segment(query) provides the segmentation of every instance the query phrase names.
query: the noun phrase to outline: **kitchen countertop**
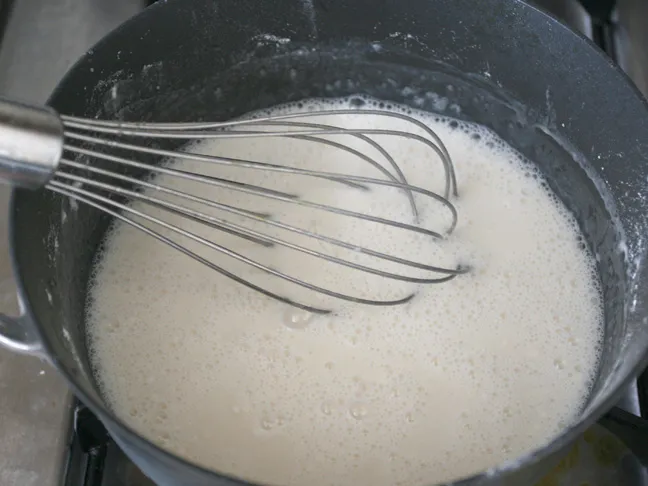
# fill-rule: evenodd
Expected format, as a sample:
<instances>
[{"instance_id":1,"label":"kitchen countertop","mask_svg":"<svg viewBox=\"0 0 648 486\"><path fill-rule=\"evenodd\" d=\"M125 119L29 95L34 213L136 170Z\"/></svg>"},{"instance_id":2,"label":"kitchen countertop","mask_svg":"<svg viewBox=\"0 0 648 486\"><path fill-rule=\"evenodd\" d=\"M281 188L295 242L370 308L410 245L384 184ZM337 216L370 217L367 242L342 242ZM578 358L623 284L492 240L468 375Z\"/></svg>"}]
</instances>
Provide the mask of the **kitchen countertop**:
<instances>
[{"instance_id":1,"label":"kitchen countertop","mask_svg":"<svg viewBox=\"0 0 648 486\"><path fill-rule=\"evenodd\" d=\"M0 48L0 95L43 104L64 74L81 55L104 35L140 10L143 5L137 0L16 0ZM61 478L69 418L70 395L62 379L45 363L32 357L16 355L0 348L0 473L0 486L58 486ZM14 316L18 312L8 255L7 222L7 205L10 191L0 186L0 310Z\"/></svg>"},{"instance_id":2,"label":"kitchen countertop","mask_svg":"<svg viewBox=\"0 0 648 486\"><path fill-rule=\"evenodd\" d=\"M73 62L106 33L141 9L143 5L137 0L15 0L15 5L0 47L0 95L38 103L43 102ZM45 363L32 357L18 356L0 348L0 474L0 486L58 486L61 477L69 417L70 396L61 378ZM644 0L619 0L619 61L643 91L648 94L648 30L644 21L648 18L648 3ZM0 309L7 314L16 314L17 308L7 249L7 206L9 191L0 186ZM625 407L636 413L636 402L630 401ZM641 39L642 44L629 45L628 39ZM574 24L587 33L587 22ZM552 4L563 9L565 2L561 1ZM582 14L578 7L573 11Z\"/></svg>"}]
</instances>

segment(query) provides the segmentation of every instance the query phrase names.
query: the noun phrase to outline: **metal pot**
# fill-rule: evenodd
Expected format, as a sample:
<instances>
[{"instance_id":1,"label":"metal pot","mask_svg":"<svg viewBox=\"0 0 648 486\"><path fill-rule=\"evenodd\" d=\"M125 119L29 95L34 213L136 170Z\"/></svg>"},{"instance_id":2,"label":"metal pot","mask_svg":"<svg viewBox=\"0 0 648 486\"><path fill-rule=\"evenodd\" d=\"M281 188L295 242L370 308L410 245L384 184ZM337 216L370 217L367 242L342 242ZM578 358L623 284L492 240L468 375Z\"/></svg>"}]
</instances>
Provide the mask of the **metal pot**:
<instances>
[{"instance_id":1,"label":"metal pot","mask_svg":"<svg viewBox=\"0 0 648 486\"><path fill-rule=\"evenodd\" d=\"M225 119L274 104L310 97L331 97L360 93L487 125L539 166L555 192L576 215L589 246L596 255L605 301L605 332L598 374L588 402L579 419L554 440L526 456L457 484L532 484L581 432L616 403L622 390L645 363L648 344L648 240L648 106L624 75L591 44L536 8L515 0L319 0L171 0L154 5L109 35L79 61L54 92L49 103L63 113L80 116L163 121ZM45 356L65 377L76 394L96 413L125 452L157 483L173 485L241 484L237 480L200 468L155 446L124 424L105 404L88 361L84 323L87 284L98 246L110 221L106 216L48 192L14 191L11 212L11 246L23 313L19 318L1 317L0 342L16 350Z\"/></svg>"}]
</instances>

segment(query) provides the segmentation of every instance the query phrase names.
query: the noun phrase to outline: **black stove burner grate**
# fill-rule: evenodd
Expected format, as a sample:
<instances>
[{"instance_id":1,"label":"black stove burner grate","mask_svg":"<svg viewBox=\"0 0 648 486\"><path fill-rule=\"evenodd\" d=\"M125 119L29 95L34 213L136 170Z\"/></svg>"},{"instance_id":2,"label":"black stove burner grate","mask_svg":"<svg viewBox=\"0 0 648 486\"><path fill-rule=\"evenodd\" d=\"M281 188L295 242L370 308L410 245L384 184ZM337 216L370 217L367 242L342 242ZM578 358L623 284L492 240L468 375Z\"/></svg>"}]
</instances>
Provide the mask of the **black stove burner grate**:
<instances>
[{"instance_id":1,"label":"black stove burner grate","mask_svg":"<svg viewBox=\"0 0 648 486\"><path fill-rule=\"evenodd\" d=\"M121 450L112 439L99 419L83 404L75 400L73 407L73 425L69 439L69 456L62 486L157 486L145 476Z\"/></svg>"}]
</instances>

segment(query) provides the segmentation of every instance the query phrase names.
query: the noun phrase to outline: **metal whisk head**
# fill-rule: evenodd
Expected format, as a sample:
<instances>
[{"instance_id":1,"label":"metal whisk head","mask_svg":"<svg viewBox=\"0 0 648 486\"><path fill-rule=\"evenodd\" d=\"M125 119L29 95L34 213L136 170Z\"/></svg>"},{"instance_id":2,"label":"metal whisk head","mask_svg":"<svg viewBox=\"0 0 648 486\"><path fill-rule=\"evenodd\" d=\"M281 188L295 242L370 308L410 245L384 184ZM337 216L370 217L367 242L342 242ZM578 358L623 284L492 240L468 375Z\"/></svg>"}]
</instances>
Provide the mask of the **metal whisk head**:
<instances>
[{"instance_id":1,"label":"metal whisk head","mask_svg":"<svg viewBox=\"0 0 648 486\"><path fill-rule=\"evenodd\" d=\"M342 218L349 218L410 232L435 240L442 240L453 231L457 222L457 212L450 199L458 194L452 161L442 141L427 125L406 114L367 109L342 109L249 118L217 123L127 123L60 116L63 128L63 151L55 170L45 184L47 189L98 209L187 255L214 270L262 294L311 312L328 313L330 309L285 295L223 265L221 259L211 259L195 245L205 248L209 255L225 256L258 272L310 291L346 301L381 306L404 304L413 297L413 292L397 298L368 298L322 286L239 252L238 245L226 246L219 238L175 224L159 216L165 212L249 243L269 248L279 248L382 278L416 284L428 284L445 282L466 271L462 266L437 266L355 244L343 237L335 237L279 219L271 210L252 209L218 200L224 190L237 192L242 197L253 197L270 205L281 203L301 210L324 211ZM339 185L369 194L381 187L400 191L407 202L412 217L410 222L379 216L340 205L332 205L314 201L291 190L279 190L222 176L187 170L159 161L181 159L197 164L280 174L284 177L296 176ZM308 164L296 166L279 162L198 153L190 142L204 140L259 139L268 137L312 143L361 162L379 177L308 168ZM384 137L421 144L444 172L445 186L440 194L408 182L399 165L380 142ZM331 117L349 116L387 117L412 127L412 131L375 128L347 128L330 123ZM419 224L419 203L425 197L447 213L449 223L443 228L427 228ZM336 248L361 255L388 265L371 265L323 249ZM208 188L208 197L169 183L174 180L195 183ZM298 236L298 240L277 235L279 230L285 234ZM328 123L318 123L315 117L325 117ZM192 245L178 242L176 236Z\"/></svg>"}]
</instances>

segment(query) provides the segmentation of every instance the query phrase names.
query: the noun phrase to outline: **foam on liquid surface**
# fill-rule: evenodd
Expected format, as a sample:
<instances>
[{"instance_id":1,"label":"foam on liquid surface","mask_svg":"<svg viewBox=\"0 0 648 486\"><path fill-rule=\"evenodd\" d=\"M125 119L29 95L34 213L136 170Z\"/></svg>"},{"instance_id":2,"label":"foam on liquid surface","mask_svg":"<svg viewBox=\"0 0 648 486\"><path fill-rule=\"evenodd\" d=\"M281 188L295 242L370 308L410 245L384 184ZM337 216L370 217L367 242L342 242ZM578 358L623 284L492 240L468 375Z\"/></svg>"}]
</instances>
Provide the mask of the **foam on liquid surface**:
<instances>
[{"instance_id":1,"label":"foam on liquid surface","mask_svg":"<svg viewBox=\"0 0 648 486\"><path fill-rule=\"evenodd\" d=\"M470 263L472 272L444 284L419 287L370 277L343 268L324 265L291 250L264 247L173 217L174 222L249 255L329 287L367 297L399 297L415 290L417 296L406 306L384 307L361 306L318 297L282 285L187 241L187 245L231 269L292 295L335 309L333 315L312 315L259 295L127 226L117 225L108 239L91 294L89 337L92 357L102 389L114 410L138 431L169 450L205 466L254 481L285 485L423 485L464 477L538 447L574 419L584 401L596 367L602 319L599 293L590 256L582 249L576 224L525 160L485 129L415 111L414 115L434 129L447 146L457 169L459 226L447 242L333 217L223 190L218 193L220 202L268 212L273 217L387 252L431 263ZM367 192L332 182L210 167L208 173L307 195L311 199L413 222L412 212L402 191L379 187ZM329 147L286 138L203 142L195 151L298 164L303 167L379 177L378 173L356 158ZM442 192L444 175L439 161L423 145L388 136L380 139L412 183ZM442 231L449 220L441 205L417 196L422 225ZM383 117L346 115L344 125L419 131L408 124ZM216 190L159 176L158 181L214 200ZM315 102L276 109L277 113L294 110L349 107L348 99L324 106ZM178 159L173 168L206 171L200 163ZM319 123L340 124L340 118L321 117ZM274 234L299 242L307 241L275 230ZM337 254L363 261L362 257L342 251Z\"/></svg>"}]
</instances>

